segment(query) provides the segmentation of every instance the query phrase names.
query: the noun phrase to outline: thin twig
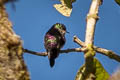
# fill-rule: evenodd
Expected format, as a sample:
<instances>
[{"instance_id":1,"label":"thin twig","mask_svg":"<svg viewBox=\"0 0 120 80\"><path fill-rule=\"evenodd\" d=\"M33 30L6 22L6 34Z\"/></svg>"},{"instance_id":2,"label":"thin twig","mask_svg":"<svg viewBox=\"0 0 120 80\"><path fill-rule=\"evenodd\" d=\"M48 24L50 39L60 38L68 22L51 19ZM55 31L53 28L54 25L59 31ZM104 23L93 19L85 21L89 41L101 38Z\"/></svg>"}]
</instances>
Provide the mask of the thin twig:
<instances>
[{"instance_id":1,"label":"thin twig","mask_svg":"<svg viewBox=\"0 0 120 80\"><path fill-rule=\"evenodd\" d=\"M47 52L37 52L26 49L23 49L23 52L26 53L27 53L40 56L47 56Z\"/></svg>"},{"instance_id":2,"label":"thin twig","mask_svg":"<svg viewBox=\"0 0 120 80\"><path fill-rule=\"evenodd\" d=\"M60 50L61 55L62 54L64 53L75 52L83 52L87 49L83 48L71 48L73 49ZM47 56L48 55L47 52L37 52L26 49L23 49L23 52L26 53L27 53L40 56Z\"/></svg>"},{"instance_id":3,"label":"thin twig","mask_svg":"<svg viewBox=\"0 0 120 80\"><path fill-rule=\"evenodd\" d=\"M118 55L114 52L113 51L102 48L94 46L95 47L93 47L95 51L101 54L106 55L106 56L119 62L120 62L120 55Z\"/></svg>"},{"instance_id":4,"label":"thin twig","mask_svg":"<svg viewBox=\"0 0 120 80\"><path fill-rule=\"evenodd\" d=\"M73 39L74 43L75 42L82 47L86 46L84 45L86 44L82 41L76 36L74 36Z\"/></svg>"},{"instance_id":5,"label":"thin twig","mask_svg":"<svg viewBox=\"0 0 120 80\"><path fill-rule=\"evenodd\" d=\"M61 50L60 53L64 53L75 52L82 52L86 51L86 48L73 48L71 49Z\"/></svg>"}]
</instances>

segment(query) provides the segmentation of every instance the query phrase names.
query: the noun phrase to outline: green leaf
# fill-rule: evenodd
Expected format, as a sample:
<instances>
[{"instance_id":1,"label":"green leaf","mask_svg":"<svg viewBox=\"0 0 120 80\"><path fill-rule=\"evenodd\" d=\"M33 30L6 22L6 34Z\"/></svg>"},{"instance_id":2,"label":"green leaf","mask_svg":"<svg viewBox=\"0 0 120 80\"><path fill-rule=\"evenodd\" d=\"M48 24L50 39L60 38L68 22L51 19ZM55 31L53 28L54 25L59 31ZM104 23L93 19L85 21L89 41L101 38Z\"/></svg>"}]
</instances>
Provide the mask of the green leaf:
<instances>
[{"instance_id":1,"label":"green leaf","mask_svg":"<svg viewBox=\"0 0 120 80\"><path fill-rule=\"evenodd\" d=\"M86 67L85 64L79 70L77 74L75 80L93 80L93 78L95 78L95 80L108 80L109 77L109 74L106 71L100 62L99 62L99 60L96 59L95 57L93 61L92 68L93 70L90 70L95 72L93 73L92 74L90 73L89 74L87 73L87 75L89 75L89 77L87 76L87 78L85 78L85 75L86 75L85 69L86 70ZM84 78L85 78L85 79Z\"/></svg>"},{"instance_id":2,"label":"green leaf","mask_svg":"<svg viewBox=\"0 0 120 80\"><path fill-rule=\"evenodd\" d=\"M106 71L102 65L99 61L99 59L98 61L95 57L94 60L94 67L96 70L95 74L96 78L96 80L107 80L109 77L109 75Z\"/></svg>"},{"instance_id":3,"label":"green leaf","mask_svg":"<svg viewBox=\"0 0 120 80\"><path fill-rule=\"evenodd\" d=\"M115 0L115 1L120 7L120 0Z\"/></svg>"},{"instance_id":4,"label":"green leaf","mask_svg":"<svg viewBox=\"0 0 120 80\"><path fill-rule=\"evenodd\" d=\"M83 67L82 65L77 73L75 80L82 80L82 77L85 70L85 65L83 65Z\"/></svg>"},{"instance_id":5,"label":"green leaf","mask_svg":"<svg viewBox=\"0 0 120 80\"><path fill-rule=\"evenodd\" d=\"M72 8L72 3L76 1L77 0L64 0L64 2L68 8Z\"/></svg>"}]
</instances>

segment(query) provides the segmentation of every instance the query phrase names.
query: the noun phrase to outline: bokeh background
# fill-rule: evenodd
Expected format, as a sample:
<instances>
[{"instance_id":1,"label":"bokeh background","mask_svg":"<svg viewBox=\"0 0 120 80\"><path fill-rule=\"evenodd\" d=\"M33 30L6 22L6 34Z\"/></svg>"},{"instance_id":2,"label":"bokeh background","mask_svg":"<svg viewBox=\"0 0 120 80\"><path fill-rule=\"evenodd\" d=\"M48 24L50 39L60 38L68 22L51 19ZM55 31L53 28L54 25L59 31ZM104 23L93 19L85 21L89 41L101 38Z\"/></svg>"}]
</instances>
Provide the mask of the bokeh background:
<instances>
[{"instance_id":1,"label":"bokeh background","mask_svg":"<svg viewBox=\"0 0 120 80\"><path fill-rule=\"evenodd\" d=\"M12 8L10 3L6 4L8 15L9 13L9 19L12 21L14 30L21 38L23 40L23 44L24 48L39 52L43 52L45 51L44 44L44 36L45 34L52 25L58 22L66 25L67 29L70 33L71 34L66 34L66 39L67 41L63 49L74 48L76 48L80 46L73 42L73 36L76 35L82 40L84 41L85 36L86 22L86 16L89 10L89 7L91 3L91 0L78 0L74 3L73 4L73 11L71 15L72 16L68 18L63 16L58 12L56 10L52 5L60 2L57 0L19 0L19 1L15 3L16 7L16 11ZM31 80L74 80L78 70L84 63L84 58L83 53L78 53L72 52L74 53L65 54L61 54L56 60L55 66L52 69L49 65L48 57L44 57L33 55L26 53L24 55L24 59L29 71L31 76ZM105 48L112 50L120 55L120 6L117 5L114 1L115 0L104 0L104 2L102 6L100 6L99 15L100 19L98 21L96 25L95 37L94 44L97 46ZM108 73L111 74L119 67L119 63L114 60L112 60L105 56L97 53L96 56L100 61Z\"/></svg>"}]
</instances>

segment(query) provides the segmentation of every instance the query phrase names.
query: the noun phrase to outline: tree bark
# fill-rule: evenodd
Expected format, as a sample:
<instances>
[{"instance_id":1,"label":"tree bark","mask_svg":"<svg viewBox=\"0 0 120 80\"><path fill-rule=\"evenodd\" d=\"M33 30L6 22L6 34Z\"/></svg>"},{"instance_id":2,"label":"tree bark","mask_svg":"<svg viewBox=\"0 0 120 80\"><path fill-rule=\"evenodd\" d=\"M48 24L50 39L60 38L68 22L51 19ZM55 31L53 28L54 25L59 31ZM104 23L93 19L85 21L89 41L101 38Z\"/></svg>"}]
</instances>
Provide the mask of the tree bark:
<instances>
[{"instance_id":1,"label":"tree bark","mask_svg":"<svg viewBox=\"0 0 120 80\"><path fill-rule=\"evenodd\" d=\"M8 15L5 10L6 10L4 6L2 5L0 5L0 80L30 80L29 74L27 70L26 66L23 59L23 55L22 42L19 36L17 36L14 32L12 28L12 24L8 19Z\"/></svg>"},{"instance_id":2,"label":"tree bark","mask_svg":"<svg viewBox=\"0 0 120 80\"><path fill-rule=\"evenodd\" d=\"M96 78L96 74L95 76L96 69L94 67L94 57L96 53L96 52L93 47L94 43L94 35L95 31L96 23L99 17L98 18L98 14L99 6L100 6L102 1L100 0L92 0L92 1L89 12L87 16L86 22L87 20L86 28L85 43L86 46L88 50L84 52L85 62L85 67L84 74L81 80L95 80Z\"/></svg>"}]
</instances>

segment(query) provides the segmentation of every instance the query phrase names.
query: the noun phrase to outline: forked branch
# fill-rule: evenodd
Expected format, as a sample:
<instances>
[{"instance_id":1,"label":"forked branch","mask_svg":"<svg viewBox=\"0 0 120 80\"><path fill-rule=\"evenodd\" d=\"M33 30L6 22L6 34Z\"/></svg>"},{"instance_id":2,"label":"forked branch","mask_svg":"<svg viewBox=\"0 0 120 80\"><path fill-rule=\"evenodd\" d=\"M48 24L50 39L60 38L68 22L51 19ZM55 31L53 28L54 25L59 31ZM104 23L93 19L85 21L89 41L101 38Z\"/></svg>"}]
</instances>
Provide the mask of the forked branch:
<instances>
[{"instance_id":1,"label":"forked branch","mask_svg":"<svg viewBox=\"0 0 120 80\"><path fill-rule=\"evenodd\" d=\"M118 55L114 52L113 51L102 48L95 46L93 46L94 50L99 53L106 56L119 62L120 62L120 56ZM75 42L81 46L81 47L85 47L85 43L82 41L76 36L74 36L74 42Z\"/></svg>"}]
</instances>

